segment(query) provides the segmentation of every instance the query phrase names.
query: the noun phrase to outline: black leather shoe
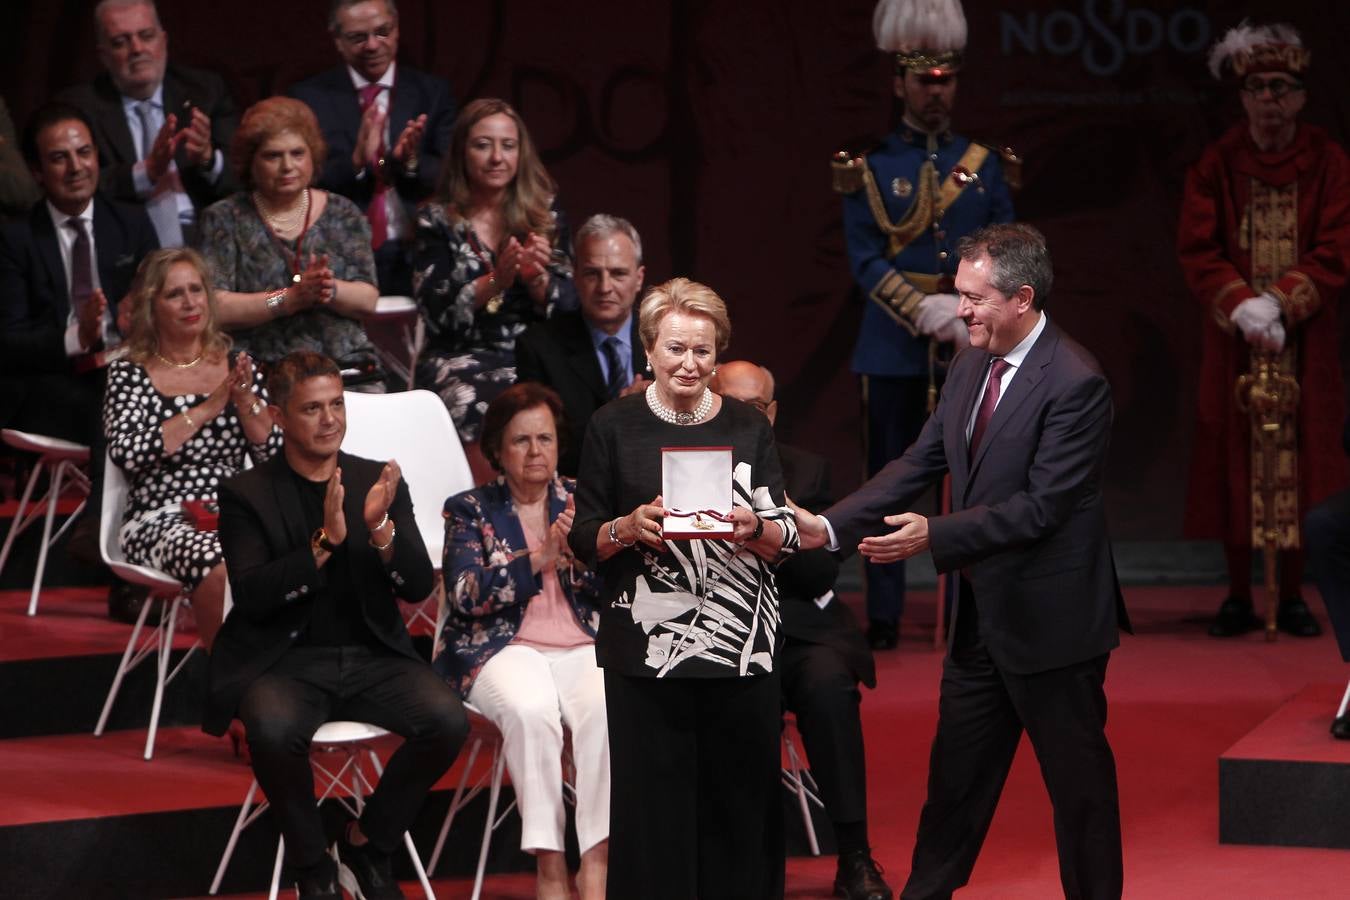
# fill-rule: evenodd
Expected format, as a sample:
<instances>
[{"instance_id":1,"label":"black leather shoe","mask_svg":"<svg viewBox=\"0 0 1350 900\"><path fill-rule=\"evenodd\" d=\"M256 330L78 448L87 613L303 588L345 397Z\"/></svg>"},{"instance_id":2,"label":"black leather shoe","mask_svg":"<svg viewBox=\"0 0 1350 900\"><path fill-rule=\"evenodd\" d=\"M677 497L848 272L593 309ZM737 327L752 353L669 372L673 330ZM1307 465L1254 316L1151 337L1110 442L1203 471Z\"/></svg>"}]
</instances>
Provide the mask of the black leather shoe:
<instances>
[{"instance_id":1,"label":"black leather shoe","mask_svg":"<svg viewBox=\"0 0 1350 900\"><path fill-rule=\"evenodd\" d=\"M1350 740L1350 715L1346 715L1335 718L1331 724L1330 731L1333 737L1340 740Z\"/></svg>"},{"instance_id":2,"label":"black leather shoe","mask_svg":"<svg viewBox=\"0 0 1350 900\"><path fill-rule=\"evenodd\" d=\"M856 850L840 854L834 886L834 895L849 900L892 900L893 894L892 888L883 880L881 867L870 855L869 850Z\"/></svg>"},{"instance_id":3,"label":"black leather shoe","mask_svg":"<svg viewBox=\"0 0 1350 900\"><path fill-rule=\"evenodd\" d=\"M371 843L355 846L349 842L348 836L345 832L338 845L339 863L338 881L357 900L403 900L405 896L392 874L390 856L380 851Z\"/></svg>"},{"instance_id":4,"label":"black leather shoe","mask_svg":"<svg viewBox=\"0 0 1350 900\"><path fill-rule=\"evenodd\" d=\"M338 881L337 866L329 855L325 854L320 862L310 867L296 871L296 888L300 900L343 900Z\"/></svg>"},{"instance_id":5,"label":"black leather shoe","mask_svg":"<svg viewBox=\"0 0 1350 900\"><path fill-rule=\"evenodd\" d=\"M1254 614L1250 600L1240 600L1230 596L1223 603L1208 630L1208 635L1216 637L1228 637L1240 635L1263 627L1263 622Z\"/></svg>"},{"instance_id":6,"label":"black leather shoe","mask_svg":"<svg viewBox=\"0 0 1350 900\"><path fill-rule=\"evenodd\" d=\"M1290 635L1302 637L1316 637L1322 633L1322 629L1304 601L1300 597L1281 601L1277 611L1277 625L1280 630Z\"/></svg>"},{"instance_id":7,"label":"black leather shoe","mask_svg":"<svg viewBox=\"0 0 1350 900\"><path fill-rule=\"evenodd\" d=\"M866 635L870 647L874 650L890 650L895 649L898 643L898 624L879 620L870 620Z\"/></svg>"}]
</instances>

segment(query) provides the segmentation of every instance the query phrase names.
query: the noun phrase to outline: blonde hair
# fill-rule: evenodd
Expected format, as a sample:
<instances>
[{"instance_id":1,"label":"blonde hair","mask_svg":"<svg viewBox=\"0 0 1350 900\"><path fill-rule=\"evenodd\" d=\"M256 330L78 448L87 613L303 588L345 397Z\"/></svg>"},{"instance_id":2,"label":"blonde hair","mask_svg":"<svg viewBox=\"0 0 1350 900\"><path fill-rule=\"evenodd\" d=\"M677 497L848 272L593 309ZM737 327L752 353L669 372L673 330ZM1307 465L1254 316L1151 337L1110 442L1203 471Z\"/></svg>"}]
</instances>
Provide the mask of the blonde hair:
<instances>
[{"instance_id":1,"label":"blonde hair","mask_svg":"<svg viewBox=\"0 0 1350 900\"><path fill-rule=\"evenodd\" d=\"M467 104L455 120L448 157L443 166L436 192L436 199L443 203L452 222L465 218L470 200L470 186L467 173L466 152L469 134L474 125L491 116L500 114L510 117L517 127L519 145L516 175L506 189L503 210L507 233L518 237L530 232L539 233L552 241L556 227L550 208L556 193L556 184L544 168L523 120L517 112L502 99L482 98Z\"/></svg>"},{"instance_id":2,"label":"blonde hair","mask_svg":"<svg viewBox=\"0 0 1350 900\"><path fill-rule=\"evenodd\" d=\"M713 323L715 331L716 351L720 355L727 349L731 336L731 326L727 308L723 300L708 286L680 276L652 288L641 302L639 313L639 334L649 355L655 345L660 323L668 314L676 312L706 317Z\"/></svg>"},{"instance_id":3,"label":"blonde hair","mask_svg":"<svg viewBox=\"0 0 1350 900\"><path fill-rule=\"evenodd\" d=\"M126 302L131 303L130 320L130 331L127 342L130 360L142 365L160 350L154 314L154 300L163 290L168 273L177 264L186 263L194 267L201 279L207 295L207 317L203 340L203 352L210 354L228 352L232 344L231 338L219 328L214 289L207 264L198 252L190 248L158 249L148 254L139 266Z\"/></svg>"},{"instance_id":4,"label":"blonde hair","mask_svg":"<svg viewBox=\"0 0 1350 900\"><path fill-rule=\"evenodd\" d=\"M276 96L262 100L247 109L233 138L230 149L230 163L238 179L246 190L253 190L252 167L256 154L264 143L286 131L292 131L302 139L309 149L312 168L311 185L316 183L322 171L327 150L317 119L311 109L304 102L287 97Z\"/></svg>"}]
</instances>

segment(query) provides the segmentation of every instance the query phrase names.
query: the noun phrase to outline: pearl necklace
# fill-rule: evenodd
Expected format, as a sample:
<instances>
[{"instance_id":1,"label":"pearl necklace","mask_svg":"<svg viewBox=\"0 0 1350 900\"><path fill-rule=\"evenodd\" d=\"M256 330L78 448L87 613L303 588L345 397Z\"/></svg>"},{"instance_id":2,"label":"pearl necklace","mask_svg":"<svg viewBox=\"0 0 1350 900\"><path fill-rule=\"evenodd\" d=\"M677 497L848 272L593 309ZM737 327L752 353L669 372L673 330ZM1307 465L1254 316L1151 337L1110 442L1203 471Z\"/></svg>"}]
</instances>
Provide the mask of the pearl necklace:
<instances>
[{"instance_id":1,"label":"pearl necklace","mask_svg":"<svg viewBox=\"0 0 1350 900\"><path fill-rule=\"evenodd\" d=\"M306 188L297 204L290 209L279 213L273 213L266 205L260 193L254 191L253 198L257 208L273 231L279 233L287 233L299 229L307 219L310 205L310 189Z\"/></svg>"},{"instance_id":2,"label":"pearl necklace","mask_svg":"<svg viewBox=\"0 0 1350 900\"><path fill-rule=\"evenodd\" d=\"M657 395L656 385L652 384L645 390L645 397L648 405L653 414L663 421L679 425L693 425L702 422L711 410L713 403L713 393L710 389L706 388L698 404L692 412L676 411L664 405Z\"/></svg>"},{"instance_id":3,"label":"pearl necklace","mask_svg":"<svg viewBox=\"0 0 1350 900\"><path fill-rule=\"evenodd\" d=\"M188 369L193 367L200 363L204 357L205 352L204 350L189 362L183 363L174 362L155 351L154 355L157 359L166 365L178 369Z\"/></svg>"}]
</instances>

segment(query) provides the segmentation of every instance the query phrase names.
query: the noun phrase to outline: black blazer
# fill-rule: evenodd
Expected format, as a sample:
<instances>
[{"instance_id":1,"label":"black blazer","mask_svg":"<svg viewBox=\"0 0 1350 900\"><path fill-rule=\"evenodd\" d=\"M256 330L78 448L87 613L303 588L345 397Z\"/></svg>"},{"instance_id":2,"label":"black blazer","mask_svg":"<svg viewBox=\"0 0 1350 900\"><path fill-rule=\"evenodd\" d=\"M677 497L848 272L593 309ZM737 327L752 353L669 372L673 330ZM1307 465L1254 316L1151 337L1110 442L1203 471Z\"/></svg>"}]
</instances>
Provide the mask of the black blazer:
<instances>
[{"instance_id":1,"label":"black blazer","mask_svg":"<svg viewBox=\"0 0 1350 900\"><path fill-rule=\"evenodd\" d=\"M219 533L235 604L218 634L210 656L208 699L203 727L210 734L222 734L233 717L244 690L283 655L307 625L311 607L308 595L322 585L327 574L315 566L300 498L282 452L265 463L219 484L220 511ZM396 653L419 661L394 598L420 603L434 590L433 570L415 519L407 483L401 481L389 513L396 529L393 558L386 567L371 544L362 513L365 497L382 470L382 463L340 453L348 529L347 544L357 596L363 597L362 614L367 625L383 646Z\"/></svg>"},{"instance_id":2,"label":"black blazer","mask_svg":"<svg viewBox=\"0 0 1350 900\"><path fill-rule=\"evenodd\" d=\"M390 100L389 128L391 139L395 141L407 122L423 113L427 114L427 124L418 153L418 168L415 176L396 168L394 187L409 210L433 191L443 160L449 152L452 129L457 109L449 84L443 79L416 70L399 61L395 71L395 82ZM368 207L374 188L374 180L368 176L359 180L351 161L361 118L360 97L353 85L346 66L342 65L292 85L288 95L307 103L318 119L328 151L319 186L354 200L364 210Z\"/></svg>"},{"instance_id":3,"label":"black blazer","mask_svg":"<svg viewBox=\"0 0 1350 900\"><path fill-rule=\"evenodd\" d=\"M802 642L832 647L843 657L859 681L871 688L876 684L875 664L871 650L849 608L837 597L822 609L813 601L835 587L840 569L838 557L821 547L792 554L778 566L776 577L782 620L781 631L787 642ZM828 460L813 453L780 443L778 447L786 492L792 500L807 509L822 509L830 500Z\"/></svg>"},{"instance_id":4,"label":"black blazer","mask_svg":"<svg viewBox=\"0 0 1350 900\"><path fill-rule=\"evenodd\" d=\"M1101 484L1112 419L1111 389L1091 354L1048 322L999 402L973 461L969 461L965 430L991 358L986 351L971 347L954 357L938 405L912 446L853 494L825 512L845 553L854 549L862 537L890 531L881 518L908 509L925 489L950 471L952 478L952 513L929 518L931 552L938 572L959 570L970 586L977 609L980 635L996 665L1015 674L1031 674L1085 661L1110 651L1119 644L1118 628L1129 629L1108 538Z\"/></svg>"},{"instance_id":5,"label":"black blazer","mask_svg":"<svg viewBox=\"0 0 1350 900\"><path fill-rule=\"evenodd\" d=\"M546 321L533 324L517 338L515 347L517 380L543 383L554 389L562 399L567 419L566 441L559 462L559 472L569 477L576 477L586 427L593 413L608 401L606 386L588 326L579 310L558 314ZM635 374L644 373L648 362L638 332L638 317L635 310L631 320L632 367Z\"/></svg>"},{"instance_id":6,"label":"black blazer","mask_svg":"<svg viewBox=\"0 0 1350 900\"><path fill-rule=\"evenodd\" d=\"M163 84L164 112L178 116L180 129L184 126L183 107L186 102L203 111L211 120L213 146L224 155L224 166L220 178L213 184L202 169L186 162L181 150L176 161L184 189L198 211L240 189L229 161L229 148L239 122L238 113L221 77L213 72L170 64L167 68ZM73 86L61 92L59 99L77 106L89 116L94 127L94 139L100 154L100 187L109 195L124 202L144 203L136 192L132 172L137 159L134 143L119 94L108 73L99 73L92 83Z\"/></svg>"}]
</instances>

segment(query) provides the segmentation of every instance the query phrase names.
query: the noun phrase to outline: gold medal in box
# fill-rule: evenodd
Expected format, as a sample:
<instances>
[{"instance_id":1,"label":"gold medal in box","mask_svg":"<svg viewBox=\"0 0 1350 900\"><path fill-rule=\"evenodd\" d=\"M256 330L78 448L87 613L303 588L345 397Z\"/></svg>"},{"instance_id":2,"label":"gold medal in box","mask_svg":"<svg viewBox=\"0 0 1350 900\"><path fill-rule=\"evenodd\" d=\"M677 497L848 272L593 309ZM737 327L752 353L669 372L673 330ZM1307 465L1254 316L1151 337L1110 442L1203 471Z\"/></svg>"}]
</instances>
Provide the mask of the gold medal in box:
<instances>
[{"instance_id":1,"label":"gold medal in box","mask_svg":"<svg viewBox=\"0 0 1350 900\"><path fill-rule=\"evenodd\" d=\"M662 449L662 498L665 511L662 526L662 538L667 539L730 539L734 533L734 525L730 518L732 498L733 447L667 447Z\"/></svg>"}]
</instances>

